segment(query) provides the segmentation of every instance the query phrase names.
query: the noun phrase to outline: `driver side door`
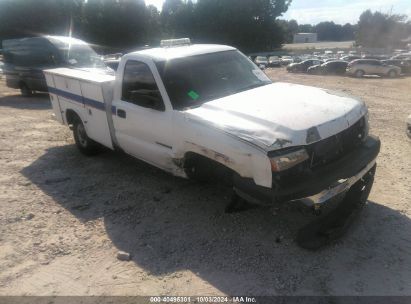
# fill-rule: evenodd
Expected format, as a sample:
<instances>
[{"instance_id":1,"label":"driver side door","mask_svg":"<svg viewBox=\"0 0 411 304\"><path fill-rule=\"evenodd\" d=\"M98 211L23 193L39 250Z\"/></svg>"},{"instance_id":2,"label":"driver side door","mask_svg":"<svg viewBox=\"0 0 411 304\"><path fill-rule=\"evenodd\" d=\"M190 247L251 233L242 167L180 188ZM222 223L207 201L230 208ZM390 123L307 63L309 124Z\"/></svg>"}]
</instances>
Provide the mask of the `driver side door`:
<instances>
[{"instance_id":1,"label":"driver side door","mask_svg":"<svg viewBox=\"0 0 411 304\"><path fill-rule=\"evenodd\" d=\"M163 98L151 69L147 63L134 60L128 60L125 64L120 98L113 100L113 122L117 141L119 145L125 152L165 170L171 170L170 165L172 157L172 147L173 143L172 132L172 110L166 110Z\"/></svg>"}]
</instances>

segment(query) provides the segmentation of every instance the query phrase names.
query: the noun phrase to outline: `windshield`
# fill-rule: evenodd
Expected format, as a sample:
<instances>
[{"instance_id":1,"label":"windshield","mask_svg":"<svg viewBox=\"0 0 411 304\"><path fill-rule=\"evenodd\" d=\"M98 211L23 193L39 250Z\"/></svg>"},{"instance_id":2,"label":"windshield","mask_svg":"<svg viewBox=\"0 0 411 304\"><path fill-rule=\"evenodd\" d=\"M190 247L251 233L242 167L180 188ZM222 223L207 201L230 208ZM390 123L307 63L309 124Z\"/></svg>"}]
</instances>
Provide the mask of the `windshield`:
<instances>
[{"instance_id":1,"label":"windshield","mask_svg":"<svg viewBox=\"0 0 411 304\"><path fill-rule=\"evenodd\" d=\"M246 57L241 53L237 51L224 51L181 58L158 62L156 64L174 109L181 110L201 105L206 102L212 100L271 83L268 77Z\"/></svg>"},{"instance_id":2,"label":"windshield","mask_svg":"<svg viewBox=\"0 0 411 304\"><path fill-rule=\"evenodd\" d=\"M64 60L66 63L73 67L82 68L104 68L105 64L97 53L90 47L86 45L74 45L76 44L70 46L70 48L66 45L68 47L60 49L62 51Z\"/></svg>"}]
</instances>

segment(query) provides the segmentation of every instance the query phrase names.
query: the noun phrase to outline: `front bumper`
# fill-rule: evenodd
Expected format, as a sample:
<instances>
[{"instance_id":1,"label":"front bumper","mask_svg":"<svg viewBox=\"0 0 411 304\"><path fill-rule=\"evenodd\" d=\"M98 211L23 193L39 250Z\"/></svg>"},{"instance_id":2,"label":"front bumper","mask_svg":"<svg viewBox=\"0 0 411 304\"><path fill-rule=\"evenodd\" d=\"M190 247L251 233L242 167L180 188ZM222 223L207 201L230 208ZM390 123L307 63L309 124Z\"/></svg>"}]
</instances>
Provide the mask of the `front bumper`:
<instances>
[{"instance_id":1,"label":"front bumper","mask_svg":"<svg viewBox=\"0 0 411 304\"><path fill-rule=\"evenodd\" d=\"M234 190L239 196L252 203L267 205L278 202L297 201L301 201L309 205L317 205L325 203L334 197L346 191L373 169L376 163L376 158L380 150L380 140L374 136L369 136L362 145L355 150L338 160L316 170L308 175L302 181L280 186L274 182L272 188L267 188L256 185L252 179L234 176Z\"/></svg>"},{"instance_id":2,"label":"front bumper","mask_svg":"<svg viewBox=\"0 0 411 304\"><path fill-rule=\"evenodd\" d=\"M348 190L356 183L366 175L376 164L376 160L375 159L368 164L368 165L355 175L349 178L339 180L329 187L330 188L325 189L319 193L303 198L297 199L306 205L311 206L317 206L324 203L328 201L332 198Z\"/></svg>"}]
</instances>

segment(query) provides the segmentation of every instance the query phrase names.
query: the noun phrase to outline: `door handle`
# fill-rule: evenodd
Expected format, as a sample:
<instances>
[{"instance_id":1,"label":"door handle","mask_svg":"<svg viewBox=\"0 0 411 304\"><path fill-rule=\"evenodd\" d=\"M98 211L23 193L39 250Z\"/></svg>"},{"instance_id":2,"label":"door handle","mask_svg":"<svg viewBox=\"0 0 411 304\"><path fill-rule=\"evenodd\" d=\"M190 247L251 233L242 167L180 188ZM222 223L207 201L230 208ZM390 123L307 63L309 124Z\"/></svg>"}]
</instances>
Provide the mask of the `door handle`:
<instances>
[{"instance_id":1,"label":"door handle","mask_svg":"<svg viewBox=\"0 0 411 304\"><path fill-rule=\"evenodd\" d=\"M122 118L126 118L126 111L121 109L117 109L117 116L118 116Z\"/></svg>"}]
</instances>

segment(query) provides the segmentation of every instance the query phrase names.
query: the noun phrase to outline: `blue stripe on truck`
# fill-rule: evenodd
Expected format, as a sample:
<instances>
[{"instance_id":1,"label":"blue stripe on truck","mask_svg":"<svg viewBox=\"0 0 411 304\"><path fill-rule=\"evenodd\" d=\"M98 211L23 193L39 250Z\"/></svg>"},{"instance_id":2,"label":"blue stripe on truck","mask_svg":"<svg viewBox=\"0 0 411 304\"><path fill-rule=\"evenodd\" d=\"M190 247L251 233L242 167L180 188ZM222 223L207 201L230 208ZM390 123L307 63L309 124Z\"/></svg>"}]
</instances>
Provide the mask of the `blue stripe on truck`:
<instances>
[{"instance_id":1,"label":"blue stripe on truck","mask_svg":"<svg viewBox=\"0 0 411 304\"><path fill-rule=\"evenodd\" d=\"M102 102L92 99L88 98L75 94L58 89L52 87L48 87L49 94L50 93L55 94L64 98L66 98L79 103L82 104L86 105L90 107L104 111L105 111L105 104ZM116 115L116 107L112 106L111 110L113 115Z\"/></svg>"}]
</instances>

